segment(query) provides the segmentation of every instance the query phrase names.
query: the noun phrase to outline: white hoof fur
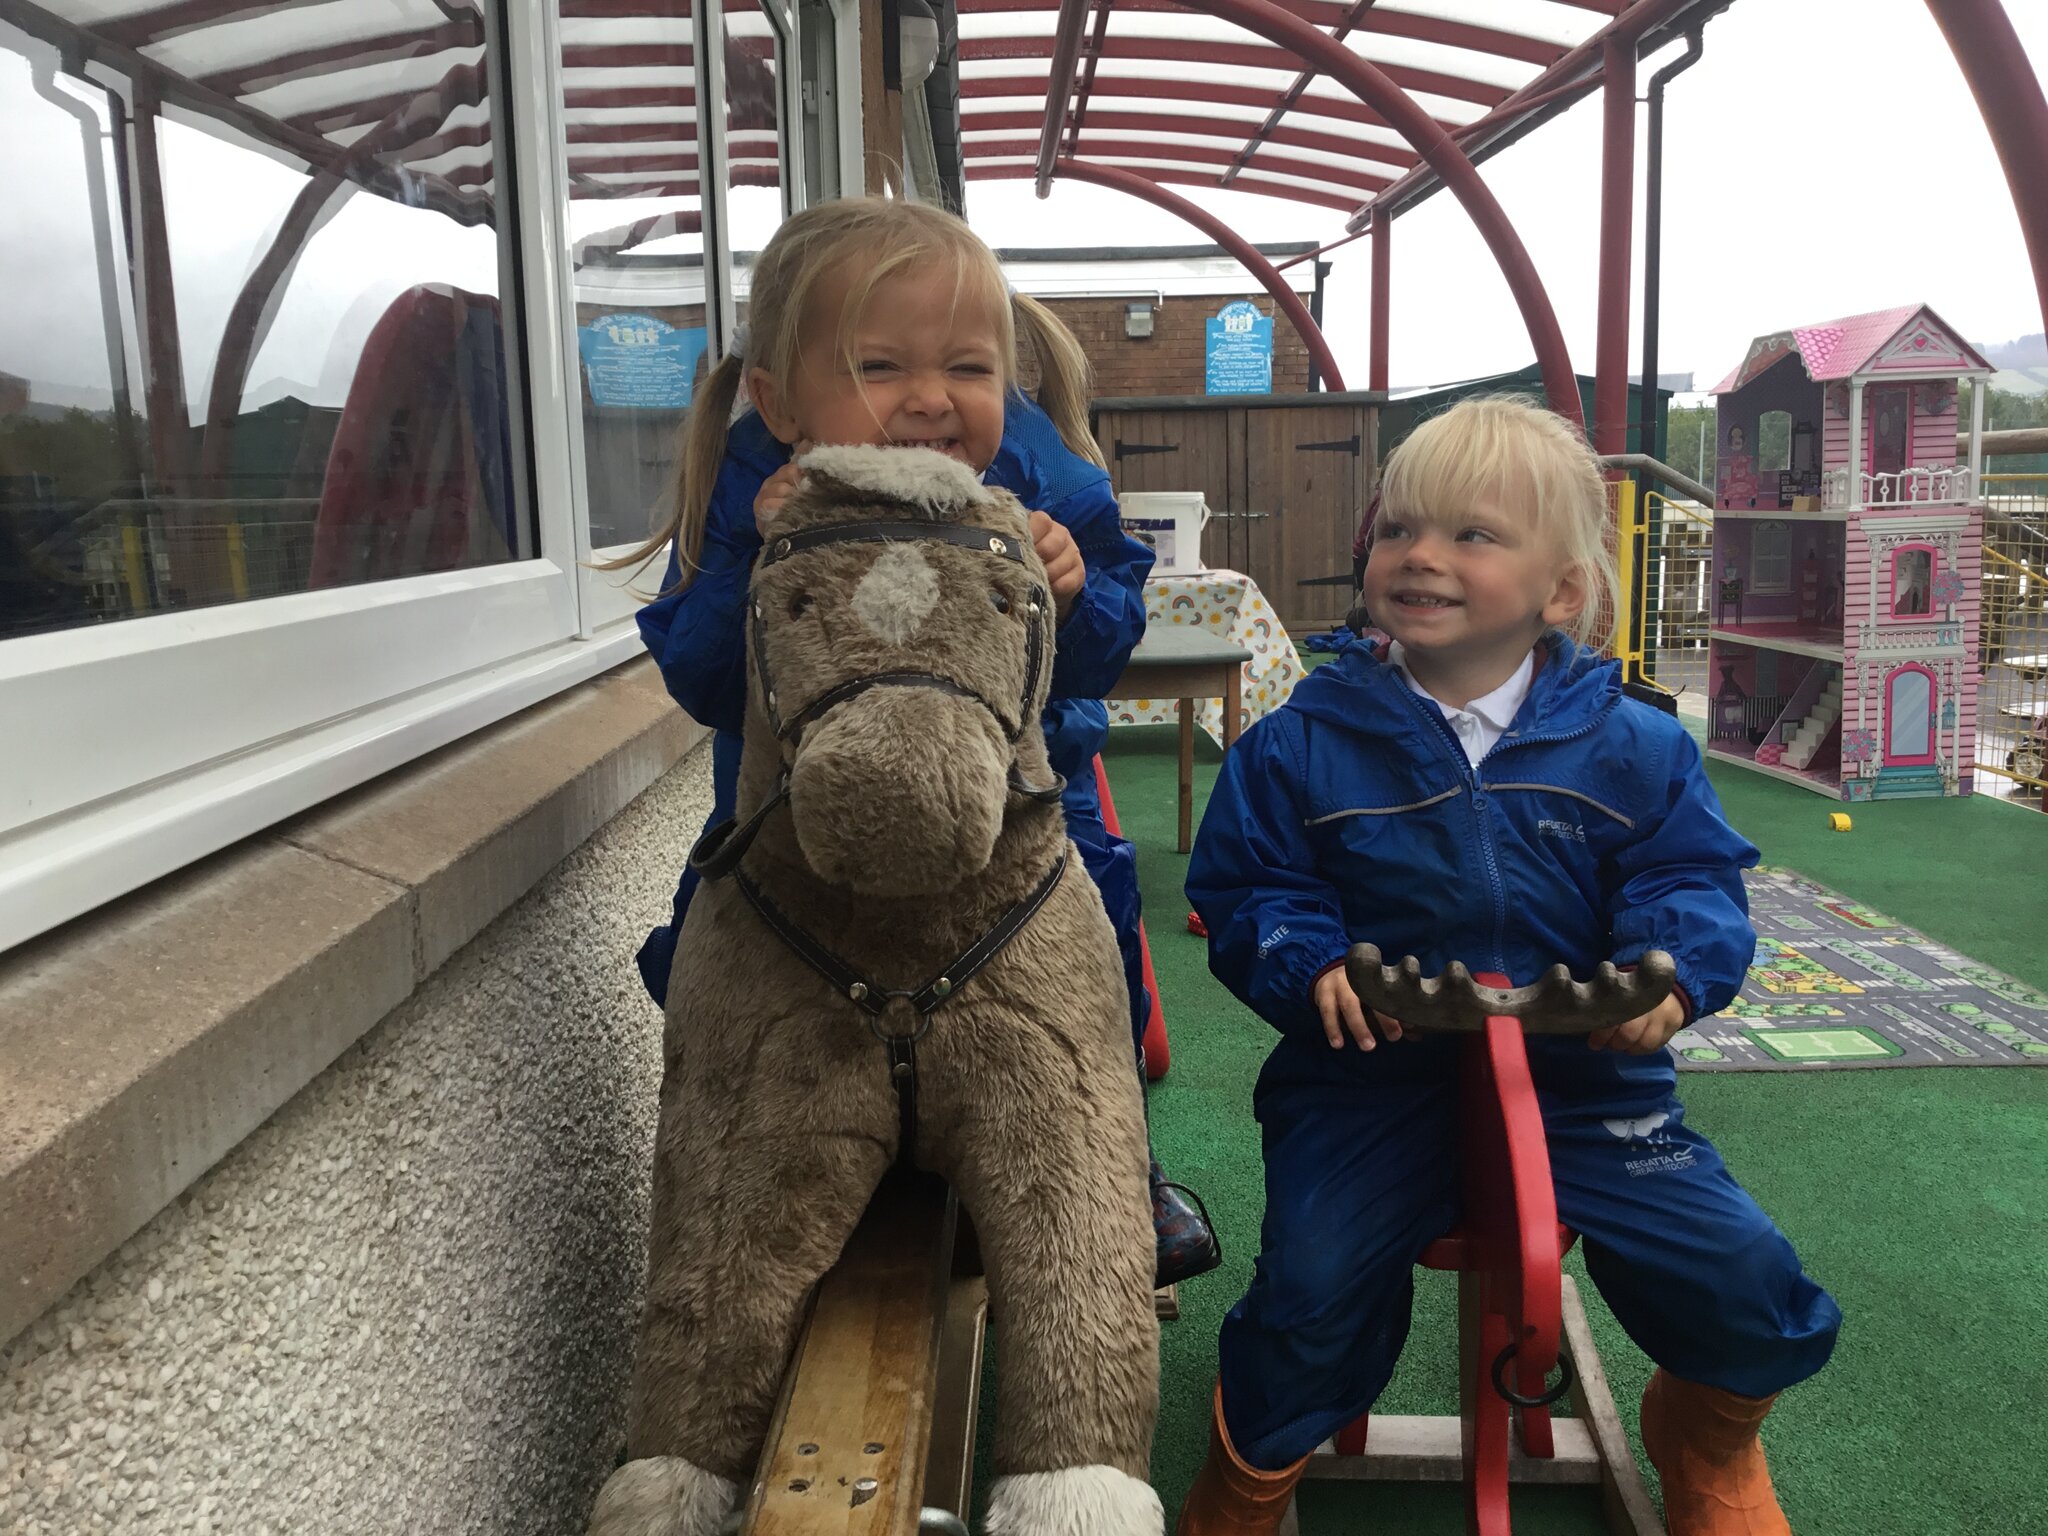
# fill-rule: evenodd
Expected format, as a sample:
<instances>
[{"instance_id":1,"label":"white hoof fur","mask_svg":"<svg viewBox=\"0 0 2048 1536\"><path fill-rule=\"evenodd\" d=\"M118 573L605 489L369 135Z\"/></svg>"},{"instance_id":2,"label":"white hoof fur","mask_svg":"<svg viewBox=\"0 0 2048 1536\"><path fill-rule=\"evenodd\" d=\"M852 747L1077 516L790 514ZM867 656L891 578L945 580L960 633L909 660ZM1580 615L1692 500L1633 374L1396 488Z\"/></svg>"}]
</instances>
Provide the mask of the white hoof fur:
<instances>
[{"instance_id":1,"label":"white hoof fur","mask_svg":"<svg viewBox=\"0 0 2048 1536\"><path fill-rule=\"evenodd\" d=\"M615 1470L601 1490L591 1516L588 1536L714 1536L721 1522L738 1501L738 1485L677 1456L632 1460Z\"/></svg>"},{"instance_id":2,"label":"white hoof fur","mask_svg":"<svg viewBox=\"0 0 2048 1536\"><path fill-rule=\"evenodd\" d=\"M1159 1497L1153 1486L1107 1465L1089 1465L1048 1472L1016 1474L998 1478L992 1486L984 1528L987 1536L1164 1536L1164 1513Z\"/></svg>"}]
</instances>

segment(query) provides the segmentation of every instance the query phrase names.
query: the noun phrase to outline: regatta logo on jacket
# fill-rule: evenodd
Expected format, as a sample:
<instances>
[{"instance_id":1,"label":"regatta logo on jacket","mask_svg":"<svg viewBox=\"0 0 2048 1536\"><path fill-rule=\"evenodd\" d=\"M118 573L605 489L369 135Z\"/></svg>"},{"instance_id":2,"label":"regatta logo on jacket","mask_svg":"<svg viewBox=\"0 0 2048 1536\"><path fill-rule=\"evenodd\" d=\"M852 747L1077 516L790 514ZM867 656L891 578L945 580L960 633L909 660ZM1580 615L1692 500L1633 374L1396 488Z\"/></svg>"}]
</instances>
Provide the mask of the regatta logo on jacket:
<instances>
[{"instance_id":1,"label":"regatta logo on jacket","mask_svg":"<svg viewBox=\"0 0 2048 1536\"><path fill-rule=\"evenodd\" d=\"M1261 958L1265 958L1271 953L1272 949L1288 936L1290 929L1284 924L1277 927L1263 938L1259 945L1258 952Z\"/></svg>"},{"instance_id":2,"label":"regatta logo on jacket","mask_svg":"<svg viewBox=\"0 0 2048 1536\"><path fill-rule=\"evenodd\" d=\"M1549 818L1544 818L1537 821L1536 829L1539 836L1558 838L1583 844L1586 840L1586 835L1582 826L1576 823Z\"/></svg>"}]
</instances>

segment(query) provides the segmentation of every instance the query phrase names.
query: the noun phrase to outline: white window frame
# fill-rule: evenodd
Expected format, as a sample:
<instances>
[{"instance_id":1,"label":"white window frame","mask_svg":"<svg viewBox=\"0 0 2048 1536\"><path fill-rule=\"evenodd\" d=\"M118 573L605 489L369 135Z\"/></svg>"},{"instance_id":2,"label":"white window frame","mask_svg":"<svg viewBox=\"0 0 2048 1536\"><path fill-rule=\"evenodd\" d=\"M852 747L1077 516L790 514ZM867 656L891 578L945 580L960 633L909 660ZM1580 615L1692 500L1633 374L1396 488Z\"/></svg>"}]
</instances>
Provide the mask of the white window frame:
<instances>
[{"instance_id":1,"label":"white window frame","mask_svg":"<svg viewBox=\"0 0 2048 1536\"><path fill-rule=\"evenodd\" d=\"M0 641L0 951L641 653L629 593L601 593L592 578L579 418L564 405L577 398L559 102L559 61L550 6L507 3L491 13L516 146L556 145L556 154L518 154L511 217L519 252L526 345L517 360L534 492L538 556L528 560L178 612ZM700 91L701 119L723 123L722 92ZM710 189L722 188L722 164L699 157Z\"/></svg>"}]
</instances>

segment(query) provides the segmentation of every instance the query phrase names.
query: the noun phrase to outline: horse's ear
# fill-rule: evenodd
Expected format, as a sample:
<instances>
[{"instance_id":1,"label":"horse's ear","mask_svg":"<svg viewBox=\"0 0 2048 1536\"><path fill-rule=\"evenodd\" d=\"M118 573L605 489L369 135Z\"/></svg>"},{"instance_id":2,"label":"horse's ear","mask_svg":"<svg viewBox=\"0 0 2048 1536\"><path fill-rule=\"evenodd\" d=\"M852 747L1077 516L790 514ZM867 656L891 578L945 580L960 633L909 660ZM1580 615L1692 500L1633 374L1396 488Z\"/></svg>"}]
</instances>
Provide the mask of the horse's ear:
<instances>
[{"instance_id":1,"label":"horse's ear","mask_svg":"<svg viewBox=\"0 0 2048 1536\"><path fill-rule=\"evenodd\" d=\"M957 516L971 508L986 507L995 497L968 466L935 451L913 448L830 445L813 448L798 461L807 476L818 475L861 497L880 498L936 516Z\"/></svg>"}]
</instances>

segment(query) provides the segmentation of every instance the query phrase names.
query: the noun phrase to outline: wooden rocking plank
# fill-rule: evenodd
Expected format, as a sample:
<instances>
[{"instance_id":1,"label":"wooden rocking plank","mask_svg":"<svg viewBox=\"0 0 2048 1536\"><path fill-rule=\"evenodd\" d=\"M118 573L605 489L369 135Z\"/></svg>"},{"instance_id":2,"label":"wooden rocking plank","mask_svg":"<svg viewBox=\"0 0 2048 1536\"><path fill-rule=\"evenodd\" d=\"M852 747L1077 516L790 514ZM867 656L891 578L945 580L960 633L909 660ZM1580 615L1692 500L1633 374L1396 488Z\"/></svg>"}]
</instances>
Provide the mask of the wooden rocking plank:
<instances>
[{"instance_id":1,"label":"wooden rocking plank","mask_svg":"<svg viewBox=\"0 0 2048 1536\"><path fill-rule=\"evenodd\" d=\"M952 1310L952 1253L956 1205L942 1181L893 1175L884 1182L838 1261L817 1288L789 1368L740 1527L743 1536L915 1536L926 1502L926 1476L940 1387L941 1342Z\"/></svg>"},{"instance_id":2,"label":"wooden rocking plank","mask_svg":"<svg viewBox=\"0 0 2048 1536\"><path fill-rule=\"evenodd\" d=\"M1323 1442L1302 1473L1307 1480L1459 1482L1463 1479L1462 1423L1448 1416L1373 1415L1365 1452L1354 1457L1335 1454L1334 1441ZM1553 1419L1555 1455L1549 1458L1530 1458L1514 1443L1509 1452L1509 1481L1518 1484L1590 1484L1602 1481L1602 1470L1595 1442L1587 1427L1572 1419Z\"/></svg>"},{"instance_id":3,"label":"wooden rocking plank","mask_svg":"<svg viewBox=\"0 0 2048 1536\"><path fill-rule=\"evenodd\" d=\"M1665 1526L1647 1491L1618 1415L1573 1276L1561 1275L1561 1316L1565 1347L1575 1368L1571 1396L1576 1417L1589 1428L1598 1451L1606 1519L1611 1536L1665 1536Z\"/></svg>"}]
</instances>

